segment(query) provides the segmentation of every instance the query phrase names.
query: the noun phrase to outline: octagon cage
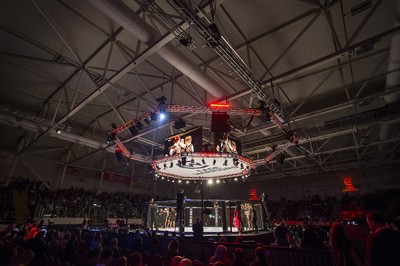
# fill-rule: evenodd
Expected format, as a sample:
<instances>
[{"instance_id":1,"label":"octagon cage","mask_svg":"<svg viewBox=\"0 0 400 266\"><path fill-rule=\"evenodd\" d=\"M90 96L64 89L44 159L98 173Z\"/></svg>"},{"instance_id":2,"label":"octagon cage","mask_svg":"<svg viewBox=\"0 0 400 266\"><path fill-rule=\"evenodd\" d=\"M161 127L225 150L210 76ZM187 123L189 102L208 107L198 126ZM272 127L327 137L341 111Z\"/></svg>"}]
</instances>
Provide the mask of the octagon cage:
<instances>
[{"instance_id":1,"label":"octagon cage","mask_svg":"<svg viewBox=\"0 0 400 266\"><path fill-rule=\"evenodd\" d=\"M196 222L197 217L203 220L203 225L204 233L215 233L238 232L238 228L235 226L234 217L234 211L237 206L240 208L242 224L242 232L254 232L266 229L265 222L265 210L261 201L254 202L254 201L227 200L217 199L209 199L205 200L195 199L188 199L184 207L184 215L183 219L184 231L188 233L192 233L192 224ZM179 223L176 219L176 200L168 200L166 201L161 201L149 202L146 217L146 227L153 230L174 232L179 230ZM255 214L257 219L253 219Z\"/></svg>"}]
</instances>

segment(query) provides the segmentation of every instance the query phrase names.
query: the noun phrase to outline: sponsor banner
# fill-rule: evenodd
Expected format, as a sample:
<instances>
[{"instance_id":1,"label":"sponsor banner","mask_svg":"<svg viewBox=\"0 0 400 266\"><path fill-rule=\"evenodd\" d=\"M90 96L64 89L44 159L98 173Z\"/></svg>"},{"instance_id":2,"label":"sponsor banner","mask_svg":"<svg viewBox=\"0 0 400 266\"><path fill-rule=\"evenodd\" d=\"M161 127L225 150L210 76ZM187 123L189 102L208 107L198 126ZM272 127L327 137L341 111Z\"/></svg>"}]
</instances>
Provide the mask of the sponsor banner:
<instances>
[{"instance_id":1,"label":"sponsor banner","mask_svg":"<svg viewBox=\"0 0 400 266\"><path fill-rule=\"evenodd\" d=\"M66 173L68 175L82 177L92 178L96 178L100 179L101 175L101 171L85 168L81 167L73 166L68 165L70 166L67 166Z\"/></svg>"},{"instance_id":2,"label":"sponsor banner","mask_svg":"<svg viewBox=\"0 0 400 266\"><path fill-rule=\"evenodd\" d=\"M127 176L120 175L112 173L109 173L105 172L103 178L104 181L109 181L123 183L130 184L131 182L131 177ZM137 182L137 178L135 181L135 179L132 181Z\"/></svg>"}]
</instances>

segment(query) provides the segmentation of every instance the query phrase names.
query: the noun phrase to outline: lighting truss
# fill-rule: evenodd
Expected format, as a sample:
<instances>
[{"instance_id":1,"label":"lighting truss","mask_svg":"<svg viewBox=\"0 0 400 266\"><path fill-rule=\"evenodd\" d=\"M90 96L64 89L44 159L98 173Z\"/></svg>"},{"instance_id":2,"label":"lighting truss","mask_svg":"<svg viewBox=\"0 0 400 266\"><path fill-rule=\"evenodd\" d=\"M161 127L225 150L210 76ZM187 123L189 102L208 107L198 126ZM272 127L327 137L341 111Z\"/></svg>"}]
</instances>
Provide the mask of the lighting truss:
<instances>
[{"instance_id":1,"label":"lighting truss","mask_svg":"<svg viewBox=\"0 0 400 266\"><path fill-rule=\"evenodd\" d=\"M195 3L191 5L196 9L195 11L190 8L186 0L167 0L167 1L181 17L185 21L189 23L207 43L218 54L249 86L258 97L266 102L276 120L283 122L283 114L280 108L267 93L265 88L260 81L256 79L254 74L246 64L224 38L221 34L216 34L215 26L212 22L208 20L203 11L199 9ZM201 18L199 14L204 14Z\"/></svg>"},{"instance_id":2,"label":"lighting truss","mask_svg":"<svg viewBox=\"0 0 400 266\"><path fill-rule=\"evenodd\" d=\"M169 15L165 13L161 7L156 4L154 0L150 1L146 0L136 0L140 7L144 10L151 14L153 18L154 18L170 32L175 35L181 44L184 45L191 51L196 48L196 44L195 40L174 21Z\"/></svg>"}]
</instances>

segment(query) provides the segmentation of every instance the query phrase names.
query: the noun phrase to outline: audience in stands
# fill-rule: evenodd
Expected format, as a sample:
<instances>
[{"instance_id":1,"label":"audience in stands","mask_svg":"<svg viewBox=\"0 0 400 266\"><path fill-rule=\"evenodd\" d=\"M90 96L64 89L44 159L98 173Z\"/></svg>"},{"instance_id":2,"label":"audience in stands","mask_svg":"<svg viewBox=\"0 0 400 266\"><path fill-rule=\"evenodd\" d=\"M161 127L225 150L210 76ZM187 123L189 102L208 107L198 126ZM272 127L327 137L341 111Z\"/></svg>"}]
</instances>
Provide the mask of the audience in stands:
<instances>
[{"instance_id":1,"label":"audience in stands","mask_svg":"<svg viewBox=\"0 0 400 266\"><path fill-rule=\"evenodd\" d=\"M366 265L398 265L400 253L400 232L396 231L399 223L399 209L394 207L389 209L390 219L386 225L381 213L371 212L366 217L371 233L366 242L366 257L354 243L353 235L347 234L349 227L357 225L353 222L363 220L366 210L378 209L384 211L391 202L396 206L396 198L400 191L395 189L389 189L367 194L361 197L357 195L345 195L339 203L332 197L311 196L299 202L282 200L280 204L270 203L275 208L283 207L282 217L286 219L275 227L276 242L279 246L295 248L301 248L303 252L328 248L327 236L329 235L329 243L334 265L363 265L366 258ZM0 231L0 265L43 265L48 266L57 265L146 265L150 266L163 265L167 266L174 265L202 265L200 261L186 256L185 245L180 251L180 242L175 236L162 238L164 242L160 246L158 237L151 231L141 231L142 236L134 234L130 248L119 244L118 238L106 239L101 233L91 232L82 233L81 229L59 229L55 226L49 226L47 233L43 230L43 221L36 225L32 214L25 225L19 225L10 222L8 227ZM32 209L39 204L51 208L54 216L86 216L93 203L100 205L102 209L116 217L133 217L145 209L145 203L150 197L146 195L131 195L121 192L98 194L94 191L86 191L77 188L63 189L51 192L46 184L17 177L12 184L12 188L18 191L28 191L30 196L29 205ZM253 246L254 254L244 250L247 245L243 243L244 234L236 242L222 237L216 242L216 238L208 243L216 246L214 255L201 259L208 265L268 265L267 258L270 250ZM345 224L336 224L331 227L333 220L333 207L336 203L341 206L340 217ZM1 204L7 203L8 191L0 199L6 199ZM4 206L0 204L0 210L7 210ZM1 219L6 218L1 211ZM165 241L169 241L168 248L166 246ZM311 217L304 217L304 212ZM147 242L144 246L143 237ZM289 251L294 249L279 249ZM126 231L120 234L127 235ZM254 260L251 264L245 263Z\"/></svg>"}]
</instances>

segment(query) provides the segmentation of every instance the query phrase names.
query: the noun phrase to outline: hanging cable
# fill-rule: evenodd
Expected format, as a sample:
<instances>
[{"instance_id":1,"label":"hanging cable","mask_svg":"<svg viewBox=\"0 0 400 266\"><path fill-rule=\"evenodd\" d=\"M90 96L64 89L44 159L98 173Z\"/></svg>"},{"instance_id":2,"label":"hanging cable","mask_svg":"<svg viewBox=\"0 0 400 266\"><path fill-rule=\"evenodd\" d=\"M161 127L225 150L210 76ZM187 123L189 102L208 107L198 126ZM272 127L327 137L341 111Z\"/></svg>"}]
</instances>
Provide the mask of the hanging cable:
<instances>
[{"instance_id":1,"label":"hanging cable","mask_svg":"<svg viewBox=\"0 0 400 266\"><path fill-rule=\"evenodd\" d=\"M342 20L344 29L346 44L350 70L351 82L351 87L352 97L354 109L354 113L356 114L358 113L357 108L355 96L355 88L354 79L353 66L351 56L350 46L348 38L348 34L345 19L345 17L343 5L343 0L340 0L340 4L342 16ZM356 132L358 132L358 121L356 120L355 119L354 124L355 122Z\"/></svg>"}]
</instances>

